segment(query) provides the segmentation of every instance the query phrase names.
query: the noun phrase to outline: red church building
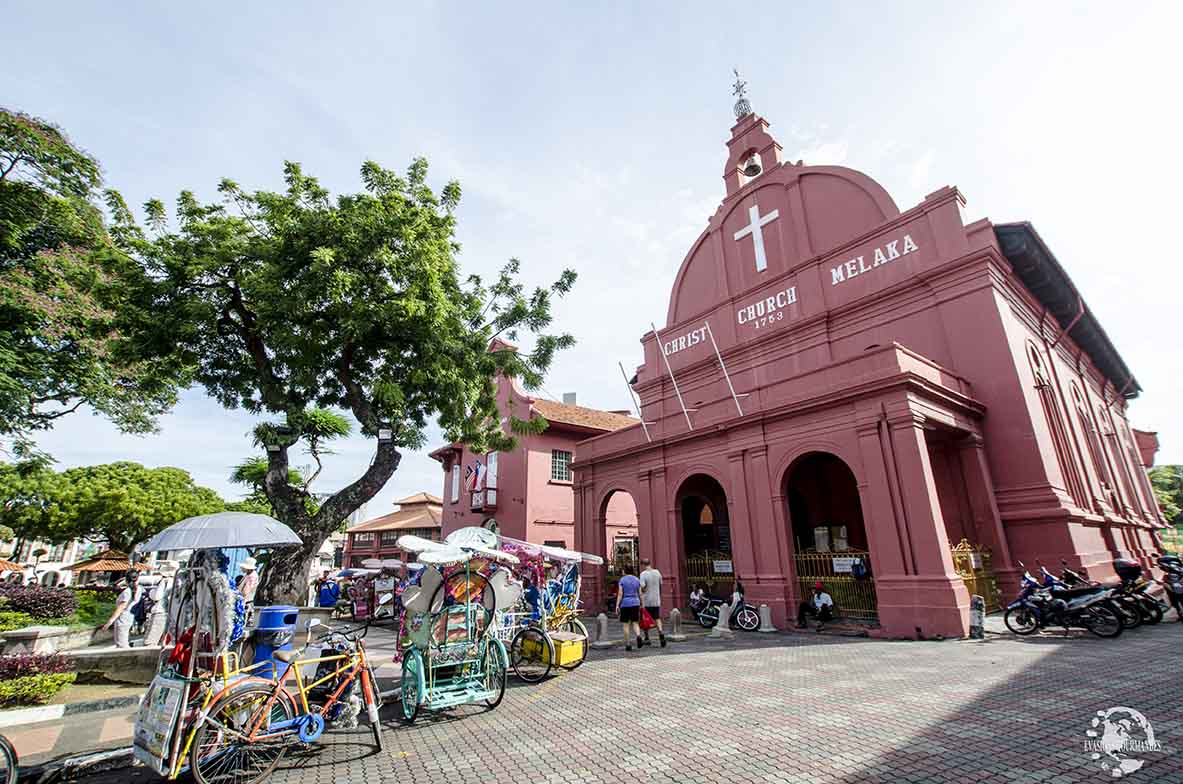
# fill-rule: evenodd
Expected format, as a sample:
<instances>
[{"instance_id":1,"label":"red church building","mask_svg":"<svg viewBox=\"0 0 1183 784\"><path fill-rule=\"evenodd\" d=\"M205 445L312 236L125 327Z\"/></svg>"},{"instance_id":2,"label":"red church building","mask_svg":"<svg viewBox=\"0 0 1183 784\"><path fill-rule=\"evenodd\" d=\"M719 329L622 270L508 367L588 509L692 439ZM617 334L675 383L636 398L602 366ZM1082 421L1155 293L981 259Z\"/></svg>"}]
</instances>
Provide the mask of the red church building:
<instances>
[{"instance_id":1,"label":"red church building","mask_svg":"<svg viewBox=\"0 0 1183 784\"><path fill-rule=\"evenodd\" d=\"M1060 557L1094 577L1106 577L1117 556L1149 563L1161 521L1144 469L1153 457L1152 435L1133 432L1126 411L1140 386L1061 265L1030 223L963 222L959 190L945 186L903 211L881 185L858 170L785 161L766 124L740 96L723 172L727 195L682 262L669 296L665 326L642 337L644 359L632 381L646 426L635 424L579 442L574 471L576 549L605 552L607 511L621 494L631 497L638 512L641 555L652 557L684 605L691 581L741 574L749 601L768 604L778 625L786 622L813 581L821 578L834 593L841 612L875 621L884 636L964 636L971 592L1013 597L1020 560L1058 565ZM588 605L599 606L599 573L588 567Z\"/></svg>"},{"instance_id":2,"label":"red church building","mask_svg":"<svg viewBox=\"0 0 1183 784\"><path fill-rule=\"evenodd\" d=\"M621 412L603 411L577 405L573 394L566 395L563 403L529 395L509 379L499 376L497 398L502 417L516 416L521 419L544 418L549 424L543 433L518 436L518 446L512 452L476 454L458 442L433 451L430 455L442 464L444 475L442 535L467 526L483 526L508 536L537 543L574 547L575 508L571 467L576 457L577 442L635 424L637 420ZM636 511L631 498L622 495L605 506L603 518L604 534L596 554L610 558L616 551L635 552L637 535Z\"/></svg>"}]
</instances>

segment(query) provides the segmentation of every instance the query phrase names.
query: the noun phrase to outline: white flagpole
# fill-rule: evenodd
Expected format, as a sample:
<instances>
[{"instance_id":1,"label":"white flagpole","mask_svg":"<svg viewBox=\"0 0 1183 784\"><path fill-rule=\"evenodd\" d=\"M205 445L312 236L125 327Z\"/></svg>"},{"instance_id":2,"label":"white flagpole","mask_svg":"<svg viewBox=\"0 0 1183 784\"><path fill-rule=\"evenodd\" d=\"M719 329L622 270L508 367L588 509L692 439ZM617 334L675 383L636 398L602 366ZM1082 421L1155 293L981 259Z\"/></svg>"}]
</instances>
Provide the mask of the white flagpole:
<instances>
[{"instance_id":1,"label":"white flagpole","mask_svg":"<svg viewBox=\"0 0 1183 784\"><path fill-rule=\"evenodd\" d=\"M647 423L644 421L640 406L635 392L629 383L628 377L622 363L618 361L618 364L622 373L622 377L629 391L633 404L643 428L647 441L651 443L652 439L647 428Z\"/></svg>"},{"instance_id":2,"label":"white flagpole","mask_svg":"<svg viewBox=\"0 0 1183 784\"><path fill-rule=\"evenodd\" d=\"M718 361L725 377L729 390L740 416L744 415L743 411L729 375L716 342L713 336L713 332L708 321L703 321Z\"/></svg>"},{"instance_id":3,"label":"white flagpole","mask_svg":"<svg viewBox=\"0 0 1183 784\"><path fill-rule=\"evenodd\" d=\"M660 336L655 324L651 321L651 326L654 333L658 350L662 357L680 405L690 430L694 429L689 416L689 412L686 407L675 378L660 340Z\"/></svg>"}]
</instances>

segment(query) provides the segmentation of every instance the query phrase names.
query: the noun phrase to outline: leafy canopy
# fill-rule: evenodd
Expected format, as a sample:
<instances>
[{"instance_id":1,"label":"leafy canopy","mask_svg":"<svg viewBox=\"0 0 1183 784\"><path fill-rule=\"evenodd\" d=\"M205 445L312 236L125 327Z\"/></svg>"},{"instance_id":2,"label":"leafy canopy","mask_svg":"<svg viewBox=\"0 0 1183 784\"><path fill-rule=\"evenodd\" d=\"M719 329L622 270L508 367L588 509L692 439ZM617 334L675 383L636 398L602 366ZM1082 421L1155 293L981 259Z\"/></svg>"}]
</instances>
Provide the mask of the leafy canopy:
<instances>
[{"instance_id":1,"label":"leafy canopy","mask_svg":"<svg viewBox=\"0 0 1183 784\"><path fill-rule=\"evenodd\" d=\"M32 431L52 427L56 420L86 403L129 433L153 430L155 417L174 404L181 371L157 358L134 358L119 348L116 315L125 304L126 275L138 273L113 246L94 201L101 181L97 161L74 146L56 126L39 119L0 108L0 438L14 441L20 452L28 452ZM117 193L108 197L118 203Z\"/></svg>"},{"instance_id":2,"label":"leafy canopy","mask_svg":"<svg viewBox=\"0 0 1183 784\"><path fill-rule=\"evenodd\" d=\"M460 185L448 182L437 195L427 184L427 162L417 158L403 176L369 161L361 169L363 192L333 197L295 163L284 164L284 192L248 192L229 179L220 183L220 203L203 204L190 191L180 193L172 222L160 201L146 204L147 230L138 227L127 209L115 204L112 234L139 267L138 288L121 324L130 344L146 358L167 358L172 365L193 368L194 379L225 406L276 417L255 434L268 459L263 489L278 516L304 538L305 546L288 575L269 570L289 599L303 591L294 575L340 522L377 493L398 467L401 448L422 448L428 421L437 420L449 440L464 442L476 451L511 450L515 433L545 427L545 422L513 419L504 429L496 405L494 380L499 373L517 379L529 390L538 387L556 352L573 344L570 334L547 334L553 298L571 290L576 273L564 270L552 285L529 290L518 280L519 262L510 260L492 282L459 273L455 232ZM302 442L319 466L325 443L351 430L336 411L349 411L363 436L376 439L373 461L361 476L310 511L308 489L289 481L289 449ZM522 352L505 343L530 335L532 348Z\"/></svg>"},{"instance_id":3,"label":"leafy canopy","mask_svg":"<svg viewBox=\"0 0 1183 784\"><path fill-rule=\"evenodd\" d=\"M222 499L212 490L196 485L187 472L177 468L148 468L133 462L117 462L56 472L42 466L35 467L19 464L0 464L0 522L14 530L17 536L61 543L74 539L105 540L112 549L129 552L133 546L172 524L188 517L220 511L225 507Z\"/></svg>"},{"instance_id":4,"label":"leafy canopy","mask_svg":"<svg viewBox=\"0 0 1183 784\"><path fill-rule=\"evenodd\" d=\"M520 265L513 259L488 288L477 275L461 280L453 255L459 249L453 237L460 186L450 182L437 197L426 184L427 162L418 158L403 177L369 162L360 170L366 192L332 198L295 163L284 164L286 192L246 192L230 179L220 182L224 203L201 204L187 190L177 199L177 231L167 231L167 213L159 201L145 205L154 237L144 235L125 210L117 211L118 231L147 274L137 337L148 339L150 355L178 354L196 369L196 380L227 407L285 415L287 426L301 431L313 408L350 410L367 436L389 427L395 446L421 448L428 420L436 414L448 436L481 449L509 445L497 424L492 378L499 371L521 379L527 388L537 388L556 351L573 344L572 337L539 334L532 352L488 351L491 339L500 334L512 341L520 331L540 331L550 322L551 295L569 292L576 274L566 270L553 286L528 293L515 278Z\"/></svg>"},{"instance_id":5,"label":"leafy canopy","mask_svg":"<svg viewBox=\"0 0 1183 784\"><path fill-rule=\"evenodd\" d=\"M1164 517L1168 524L1178 526L1183 525L1183 465L1160 465L1150 469L1149 474L1156 499Z\"/></svg>"}]
</instances>

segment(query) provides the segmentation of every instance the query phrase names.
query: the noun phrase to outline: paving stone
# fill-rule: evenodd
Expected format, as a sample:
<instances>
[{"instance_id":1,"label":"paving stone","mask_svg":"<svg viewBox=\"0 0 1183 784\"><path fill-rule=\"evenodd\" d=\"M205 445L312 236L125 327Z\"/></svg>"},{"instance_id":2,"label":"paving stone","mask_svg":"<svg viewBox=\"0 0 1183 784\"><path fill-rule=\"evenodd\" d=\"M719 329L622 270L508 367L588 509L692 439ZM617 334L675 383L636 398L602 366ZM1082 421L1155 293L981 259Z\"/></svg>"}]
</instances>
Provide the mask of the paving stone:
<instances>
[{"instance_id":1,"label":"paving stone","mask_svg":"<svg viewBox=\"0 0 1183 784\"><path fill-rule=\"evenodd\" d=\"M1152 722L1165 751L1146 755L1147 767L1125 779L1133 783L1183 784L1183 687L1176 675L1183 623L1132 630L1113 642L1081 636L989 637L985 642L906 643L806 634L738 635L724 648L698 639L660 649L592 651L585 666L532 687L512 681L500 708L468 706L422 717L413 727L400 725L393 700L384 710L386 753L372 753L369 730L327 732L319 749L299 760L287 760L272 777L274 784L365 783L435 784L442 781L631 782L759 782L859 784L866 782L1102 782L1110 779L1084 749L1084 733L1096 710L1122 704L1139 710ZM136 784L154 777L141 771L93 778L93 784Z\"/></svg>"}]
</instances>

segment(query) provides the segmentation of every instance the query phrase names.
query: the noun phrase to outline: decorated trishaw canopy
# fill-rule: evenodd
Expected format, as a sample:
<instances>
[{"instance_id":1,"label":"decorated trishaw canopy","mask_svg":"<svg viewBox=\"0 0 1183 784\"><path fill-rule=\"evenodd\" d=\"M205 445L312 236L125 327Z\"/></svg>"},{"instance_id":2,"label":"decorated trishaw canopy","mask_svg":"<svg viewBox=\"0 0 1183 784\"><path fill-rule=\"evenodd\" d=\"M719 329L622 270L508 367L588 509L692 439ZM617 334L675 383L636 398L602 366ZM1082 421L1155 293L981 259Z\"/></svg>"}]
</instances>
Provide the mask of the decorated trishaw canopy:
<instances>
[{"instance_id":1,"label":"decorated trishaw canopy","mask_svg":"<svg viewBox=\"0 0 1183 784\"><path fill-rule=\"evenodd\" d=\"M383 569L390 570L401 568L405 566L404 561L397 559L388 559L370 558L362 561L362 568L369 569L379 570Z\"/></svg>"},{"instance_id":2,"label":"decorated trishaw canopy","mask_svg":"<svg viewBox=\"0 0 1183 784\"><path fill-rule=\"evenodd\" d=\"M412 535L402 535L397 541L397 546L404 550L417 553L419 562L436 565L463 563L473 556L478 555L511 564L516 564L520 561L515 555L474 543L437 542Z\"/></svg>"},{"instance_id":3,"label":"decorated trishaw canopy","mask_svg":"<svg viewBox=\"0 0 1183 784\"><path fill-rule=\"evenodd\" d=\"M604 560L600 556L548 545L539 545L526 541L500 535L484 528L472 526L458 529L446 536L445 543L472 548L499 549L508 544L530 555L540 555L551 559L565 561L581 561L594 565L604 564Z\"/></svg>"}]
</instances>

